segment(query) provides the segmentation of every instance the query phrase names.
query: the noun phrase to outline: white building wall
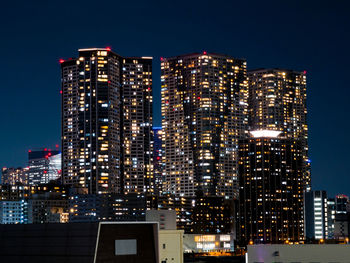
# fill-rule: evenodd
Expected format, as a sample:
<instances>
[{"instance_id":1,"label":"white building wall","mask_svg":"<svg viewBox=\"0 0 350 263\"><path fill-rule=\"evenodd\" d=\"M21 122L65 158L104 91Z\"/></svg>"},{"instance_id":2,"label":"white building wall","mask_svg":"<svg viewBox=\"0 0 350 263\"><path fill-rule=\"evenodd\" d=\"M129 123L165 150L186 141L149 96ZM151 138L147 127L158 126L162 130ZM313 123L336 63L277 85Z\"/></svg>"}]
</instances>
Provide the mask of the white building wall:
<instances>
[{"instance_id":1,"label":"white building wall","mask_svg":"<svg viewBox=\"0 0 350 263\"><path fill-rule=\"evenodd\" d=\"M248 256L246 257L247 263L269 263L273 262L286 263L350 263L350 245L338 244L324 244L320 245L316 244L307 244L303 245L248 245Z\"/></svg>"},{"instance_id":2,"label":"white building wall","mask_svg":"<svg viewBox=\"0 0 350 263\"><path fill-rule=\"evenodd\" d=\"M183 263L183 237L184 231L182 230L160 230L159 233L159 255L160 263Z\"/></svg>"}]
</instances>

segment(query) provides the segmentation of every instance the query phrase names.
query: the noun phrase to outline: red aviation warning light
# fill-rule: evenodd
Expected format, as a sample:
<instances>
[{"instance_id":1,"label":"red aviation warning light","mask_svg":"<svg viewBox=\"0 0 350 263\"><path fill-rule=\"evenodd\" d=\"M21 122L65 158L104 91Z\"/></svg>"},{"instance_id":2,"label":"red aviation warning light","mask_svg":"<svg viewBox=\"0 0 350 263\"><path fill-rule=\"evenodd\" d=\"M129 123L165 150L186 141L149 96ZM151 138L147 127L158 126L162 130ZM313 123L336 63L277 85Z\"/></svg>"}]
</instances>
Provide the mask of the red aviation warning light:
<instances>
[{"instance_id":1,"label":"red aviation warning light","mask_svg":"<svg viewBox=\"0 0 350 263\"><path fill-rule=\"evenodd\" d=\"M111 51L111 47L106 47L107 52L108 51Z\"/></svg>"},{"instance_id":2,"label":"red aviation warning light","mask_svg":"<svg viewBox=\"0 0 350 263\"><path fill-rule=\"evenodd\" d=\"M63 59L59 59L59 63L61 64L65 62L65 60Z\"/></svg>"}]
</instances>

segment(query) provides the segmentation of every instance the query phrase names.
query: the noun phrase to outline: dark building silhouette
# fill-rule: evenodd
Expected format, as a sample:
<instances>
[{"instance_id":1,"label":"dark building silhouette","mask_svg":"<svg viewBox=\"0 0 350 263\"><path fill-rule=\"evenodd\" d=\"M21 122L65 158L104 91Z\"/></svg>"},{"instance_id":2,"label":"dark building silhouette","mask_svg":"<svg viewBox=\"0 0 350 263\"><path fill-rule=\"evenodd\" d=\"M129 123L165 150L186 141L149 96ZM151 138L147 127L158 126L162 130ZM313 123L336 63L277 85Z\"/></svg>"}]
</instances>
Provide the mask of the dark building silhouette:
<instances>
[{"instance_id":1,"label":"dark building silhouette","mask_svg":"<svg viewBox=\"0 0 350 263\"><path fill-rule=\"evenodd\" d=\"M43 263L104 263L109 262L132 263L158 263L158 227L156 223L137 222L129 223L80 223L58 224L40 224L18 225L0 225L0 257L2 262L21 263L25 262L32 263L42 262Z\"/></svg>"},{"instance_id":2,"label":"dark building silhouette","mask_svg":"<svg viewBox=\"0 0 350 263\"><path fill-rule=\"evenodd\" d=\"M72 194L69 199L69 222L89 222L112 221L145 221L146 201L145 196L134 194L128 194L126 195L122 194Z\"/></svg>"}]
</instances>

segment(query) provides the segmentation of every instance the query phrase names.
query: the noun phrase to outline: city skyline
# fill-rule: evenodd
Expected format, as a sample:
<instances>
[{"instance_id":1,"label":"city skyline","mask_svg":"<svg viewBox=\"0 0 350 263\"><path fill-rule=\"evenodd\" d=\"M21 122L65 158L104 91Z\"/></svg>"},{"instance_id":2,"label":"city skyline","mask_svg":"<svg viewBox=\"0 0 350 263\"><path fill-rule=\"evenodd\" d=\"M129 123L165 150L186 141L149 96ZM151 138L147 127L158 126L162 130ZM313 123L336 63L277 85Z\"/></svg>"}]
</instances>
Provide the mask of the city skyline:
<instances>
[{"instance_id":1,"label":"city skyline","mask_svg":"<svg viewBox=\"0 0 350 263\"><path fill-rule=\"evenodd\" d=\"M7 50L4 55L4 62L1 68L4 75L4 82L2 86L1 120L4 128L2 132L0 162L0 166L22 166L26 164L27 149L57 144L60 140L60 85L58 60L69 54L75 54L76 49L93 46L102 47L110 46L118 53L128 55L146 55L154 57L154 99L155 125L160 126L160 56L168 57L179 54L204 51L229 54L234 57L246 57L248 69L264 67L286 68L296 70L306 70L308 78L309 139L312 180L313 189L326 190L332 194L341 193L350 194L346 187L350 179L347 176L347 146L346 133L348 129L346 99L350 93L346 89L346 63L348 54L345 48L349 42L349 38L344 36L347 25L344 6L339 5L330 9L322 4L315 6L311 3L304 3L301 8L281 3L287 9L282 13L273 13L278 8L268 5L261 10L275 15L282 23L267 33L272 39L260 39L263 35L259 31L274 24L272 18L264 20L265 16L258 13L258 19L248 14L248 24L241 29L233 26L243 15L235 19L229 19L231 14L222 6L213 8L228 16L222 20L227 23L219 28L219 23L208 23L199 14L207 9L208 3L199 5L189 4L189 10L199 9L193 18L189 12L177 7L170 14L171 20L177 17L177 11L199 28L199 32L194 32L189 28L182 31L184 41L170 33L160 34L167 26L176 31L175 23L167 21L162 26L159 22L164 15L162 8L169 12L172 7L164 4L150 8L142 5L134 10L142 19L146 16L141 9L146 8L154 18L144 25L151 28L152 42L145 41L138 42L139 38L128 32L136 29L140 22L132 21L128 28L115 27L117 37L101 34L112 29L108 26L100 32L96 26L89 29L95 34L81 38L73 37L77 29L63 31L72 19L68 18L62 24L48 23L48 26L42 25L36 17L26 25L24 21L28 18L27 11L20 9L18 15L23 17L15 22L4 33L5 41L0 45ZM62 14L67 15L66 11L55 10L55 5L38 6L34 5L27 6L31 14L41 14L46 7L48 12L42 16L50 21L49 14L58 17ZM227 32L237 32L231 35L242 35L242 42L238 43L234 41L235 37L221 34ZM244 4L239 3L227 6L234 9L250 10ZM26 67L17 67L22 60L34 64ZM40 34L47 31L49 26L52 27L44 39ZM292 18L295 12L299 14L300 19L296 21ZM34 33L31 37L25 32L30 27ZM261 29L253 29L262 19ZM149 31L140 31L141 36L146 36ZM14 11L13 7L6 6L9 10L9 14ZM73 4L72 10L77 10L79 5ZM254 31L253 36L248 36L249 29ZM123 4L123 8L130 9L129 4ZM210 33L215 28L220 34ZM295 34L295 39L290 39L291 34ZM22 32L22 39L16 36ZM1 19L8 19L7 14ZM169 45L172 41L178 44ZM256 13L258 7L253 7ZM66 37L71 37L69 42ZM332 179L337 175L337 180Z\"/></svg>"}]
</instances>

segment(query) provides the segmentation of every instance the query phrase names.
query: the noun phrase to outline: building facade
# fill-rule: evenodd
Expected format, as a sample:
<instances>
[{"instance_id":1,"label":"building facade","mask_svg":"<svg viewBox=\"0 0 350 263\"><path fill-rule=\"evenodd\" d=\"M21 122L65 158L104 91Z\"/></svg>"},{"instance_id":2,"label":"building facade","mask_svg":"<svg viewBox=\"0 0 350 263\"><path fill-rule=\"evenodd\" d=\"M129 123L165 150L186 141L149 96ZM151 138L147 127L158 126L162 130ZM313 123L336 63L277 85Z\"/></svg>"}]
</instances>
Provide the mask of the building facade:
<instances>
[{"instance_id":1,"label":"building facade","mask_svg":"<svg viewBox=\"0 0 350 263\"><path fill-rule=\"evenodd\" d=\"M306 100L307 96L306 91L306 71L301 72L292 70L278 69L260 69L248 71L249 87L249 98L248 102L249 108L249 127L251 131L262 130L267 130L280 131L282 137L297 140L302 146L303 163L302 166L305 183L305 190L310 190L311 187L310 164L308 157L308 136L307 113Z\"/></svg>"},{"instance_id":2,"label":"building facade","mask_svg":"<svg viewBox=\"0 0 350 263\"><path fill-rule=\"evenodd\" d=\"M238 140L244 138L247 128L247 103L248 91L245 60L239 59L224 55L210 54L204 52L161 59L161 95L163 140L164 186L164 192L178 196L194 196L198 191L205 195L220 196L227 198L237 197L237 166Z\"/></svg>"},{"instance_id":3,"label":"building facade","mask_svg":"<svg viewBox=\"0 0 350 263\"><path fill-rule=\"evenodd\" d=\"M161 127L153 127L154 142L153 149L153 166L154 170L155 186L155 193L159 195L162 194L163 190L162 188L163 182L163 175L162 175L164 163L162 161L162 155L163 151L162 144L162 138L163 132Z\"/></svg>"},{"instance_id":4,"label":"building facade","mask_svg":"<svg viewBox=\"0 0 350 263\"><path fill-rule=\"evenodd\" d=\"M30 169L26 167L24 168L19 167L17 168L4 168L6 167L2 168L1 183L1 184L14 185L18 184L21 185L27 185L28 183L28 169Z\"/></svg>"},{"instance_id":5,"label":"building facade","mask_svg":"<svg viewBox=\"0 0 350 263\"><path fill-rule=\"evenodd\" d=\"M29 168L28 173L28 185L34 185L47 184L51 181L59 180L61 176L61 153L56 150L52 150L46 148L38 150L28 150L28 164Z\"/></svg>"},{"instance_id":6,"label":"building facade","mask_svg":"<svg viewBox=\"0 0 350 263\"><path fill-rule=\"evenodd\" d=\"M239 163L240 181L239 215L238 219L237 234L241 244L245 245L249 243L273 243L296 242L303 241L304 237L304 215L303 211L304 203L303 192L304 188L302 167L303 159L301 152L303 147L295 141L288 139L279 138L274 135L271 137L266 137L267 133L260 136L256 135L248 139L242 140L240 144L240 159Z\"/></svg>"},{"instance_id":7,"label":"building facade","mask_svg":"<svg viewBox=\"0 0 350 263\"><path fill-rule=\"evenodd\" d=\"M152 192L154 188L153 166L152 157L153 152L152 121L152 58L148 57L132 58L124 58L113 52L108 48L79 49L79 58L61 62L62 78L62 128L63 178L65 184L85 188L90 194L119 193L135 193Z\"/></svg>"},{"instance_id":8,"label":"building facade","mask_svg":"<svg viewBox=\"0 0 350 263\"><path fill-rule=\"evenodd\" d=\"M329 214L328 208L329 206L326 191L316 190L318 191L310 191L305 194L305 230L307 239L314 239L318 240L323 239L328 239L329 235L329 217L328 212Z\"/></svg>"},{"instance_id":9,"label":"building facade","mask_svg":"<svg viewBox=\"0 0 350 263\"><path fill-rule=\"evenodd\" d=\"M335 221L336 210L335 207L335 199L333 198L328 198L327 200L328 218L328 234L327 239L334 239Z\"/></svg>"},{"instance_id":10,"label":"building facade","mask_svg":"<svg viewBox=\"0 0 350 263\"><path fill-rule=\"evenodd\" d=\"M143 196L136 194L126 194L128 195L120 194L76 194L69 197L69 222L88 222L111 221L144 221L146 216L145 214L146 208L146 201Z\"/></svg>"},{"instance_id":11,"label":"building facade","mask_svg":"<svg viewBox=\"0 0 350 263\"><path fill-rule=\"evenodd\" d=\"M0 224L27 224L28 222L28 205L27 201L23 200L13 201L0 201Z\"/></svg>"}]
</instances>

